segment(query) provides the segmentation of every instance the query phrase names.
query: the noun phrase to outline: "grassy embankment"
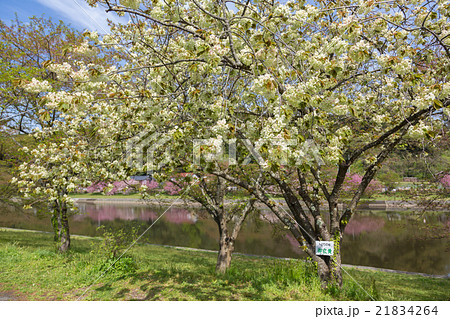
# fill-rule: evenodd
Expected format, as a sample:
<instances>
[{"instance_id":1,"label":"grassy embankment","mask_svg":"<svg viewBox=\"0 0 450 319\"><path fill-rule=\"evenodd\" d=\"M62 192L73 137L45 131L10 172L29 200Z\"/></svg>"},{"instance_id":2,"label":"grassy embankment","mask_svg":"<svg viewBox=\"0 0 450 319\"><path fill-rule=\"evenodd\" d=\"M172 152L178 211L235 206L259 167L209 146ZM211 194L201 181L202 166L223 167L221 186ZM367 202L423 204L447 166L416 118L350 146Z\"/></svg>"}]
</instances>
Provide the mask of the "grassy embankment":
<instances>
[{"instance_id":1,"label":"grassy embankment","mask_svg":"<svg viewBox=\"0 0 450 319\"><path fill-rule=\"evenodd\" d=\"M122 268L109 272L97 281L84 297L88 300L364 300L369 298L346 274L343 292L321 290L312 265L299 261L252 258L238 255L234 256L232 268L227 274L219 276L214 273L215 254L198 251L188 251L148 245L137 245L127 254L136 261L137 269L133 271L125 264L121 264ZM0 229L0 296L7 296L13 299L38 300L76 300L101 273L105 258L93 251L101 239L78 237L73 237L72 251L64 256L56 252L51 235L36 232ZM449 300L450 280L364 270L346 269L367 291L379 300Z\"/></svg>"}]
</instances>

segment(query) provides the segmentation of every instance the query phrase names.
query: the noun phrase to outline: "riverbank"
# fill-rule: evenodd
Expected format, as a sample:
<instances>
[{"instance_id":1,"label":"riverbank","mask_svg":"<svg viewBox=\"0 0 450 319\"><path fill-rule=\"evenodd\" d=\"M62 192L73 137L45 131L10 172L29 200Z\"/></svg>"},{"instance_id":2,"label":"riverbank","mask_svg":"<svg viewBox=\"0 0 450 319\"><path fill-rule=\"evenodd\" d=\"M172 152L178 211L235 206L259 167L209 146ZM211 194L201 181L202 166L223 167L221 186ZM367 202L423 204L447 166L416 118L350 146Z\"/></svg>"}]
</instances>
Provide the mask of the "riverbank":
<instances>
[{"instance_id":1,"label":"riverbank","mask_svg":"<svg viewBox=\"0 0 450 319\"><path fill-rule=\"evenodd\" d=\"M237 255L233 257L232 267L227 274L220 276L214 273L215 257L214 253L148 245L136 245L126 254L137 262L137 271L115 271L100 278L82 299L91 300L365 300L370 299L363 290L344 273L345 283L342 293L335 290L323 291L310 264L295 260L268 259ZM10 300L77 300L102 273L103 257L91 252L99 244L99 239L73 236L72 250L67 256L56 253L52 239L52 235L34 232L2 229L0 233L0 297ZM381 300L449 300L450 280L345 267L346 271L376 299Z\"/></svg>"},{"instance_id":2,"label":"riverbank","mask_svg":"<svg viewBox=\"0 0 450 319\"><path fill-rule=\"evenodd\" d=\"M129 195L111 195L111 196L96 194L83 194L79 195L72 195L72 196L76 203L107 204L124 204L131 203L141 205L147 205L174 206L178 207L187 205L191 207L201 207L201 205L197 202L179 198L175 196L169 196L167 195L143 200L137 194ZM398 210L421 209L425 208L423 204L415 201L393 200L361 200L358 209L391 210ZM441 207L450 207L450 201L440 201L435 209L439 209ZM225 205L231 205L240 200L236 199L225 199ZM275 198L273 200L286 208L288 207L285 203L283 199ZM321 208L326 210L327 206L324 204ZM261 204L257 203L262 208L266 207ZM343 203L338 206L342 209Z\"/></svg>"}]
</instances>

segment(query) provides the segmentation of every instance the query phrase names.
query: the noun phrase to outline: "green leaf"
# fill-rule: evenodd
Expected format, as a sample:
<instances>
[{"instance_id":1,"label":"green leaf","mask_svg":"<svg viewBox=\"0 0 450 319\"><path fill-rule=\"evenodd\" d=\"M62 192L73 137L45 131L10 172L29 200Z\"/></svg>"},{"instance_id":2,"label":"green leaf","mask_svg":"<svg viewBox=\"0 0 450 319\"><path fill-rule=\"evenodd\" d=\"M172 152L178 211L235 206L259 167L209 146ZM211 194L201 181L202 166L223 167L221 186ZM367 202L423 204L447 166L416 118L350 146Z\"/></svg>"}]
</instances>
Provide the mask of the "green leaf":
<instances>
[{"instance_id":1,"label":"green leaf","mask_svg":"<svg viewBox=\"0 0 450 319\"><path fill-rule=\"evenodd\" d=\"M439 109L444 107L444 106L441 100L437 99L436 99L433 101L433 105L435 109Z\"/></svg>"},{"instance_id":2,"label":"green leaf","mask_svg":"<svg viewBox=\"0 0 450 319\"><path fill-rule=\"evenodd\" d=\"M38 105L41 107L42 107L46 104L47 100L45 97L43 97L39 99Z\"/></svg>"},{"instance_id":3,"label":"green leaf","mask_svg":"<svg viewBox=\"0 0 450 319\"><path fill-rule=\"evenodd\" d=\"M49 121L50 119L50 115L49 111L48 111L44 109L40 109L38 113L39 113L39 118L43 121Z\"/></svg>"},{"instance_id":4,"label":"green leaf","mask_svg":"<svg viewBox=\"0 0 450 319\"><path fill-rule=\"evenodd\" d=\"M337 71L334 69L333 68L330 72L331 76L332 75L335 79L337 75Z\"/></svg>"}]
</instances>

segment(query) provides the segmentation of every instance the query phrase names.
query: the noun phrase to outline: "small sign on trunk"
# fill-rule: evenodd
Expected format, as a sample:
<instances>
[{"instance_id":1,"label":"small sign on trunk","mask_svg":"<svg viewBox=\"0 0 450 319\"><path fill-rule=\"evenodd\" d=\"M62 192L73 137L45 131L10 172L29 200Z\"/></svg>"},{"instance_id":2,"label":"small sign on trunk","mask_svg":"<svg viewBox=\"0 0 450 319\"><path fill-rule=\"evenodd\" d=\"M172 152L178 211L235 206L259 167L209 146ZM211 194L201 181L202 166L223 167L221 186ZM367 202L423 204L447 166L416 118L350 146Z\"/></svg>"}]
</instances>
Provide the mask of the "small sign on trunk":
<instances>
[{"instance_id":1,"label":"small sign on trunk","mask_svg":"<svg viewBox=\"0 0 450 319\"><path fill-rule=\"evenodd\" d=\"M318 255L332 256L334 253L334 242L332 241L316 241L316 245L315 254Z\"/></svg>"}]
</instances>

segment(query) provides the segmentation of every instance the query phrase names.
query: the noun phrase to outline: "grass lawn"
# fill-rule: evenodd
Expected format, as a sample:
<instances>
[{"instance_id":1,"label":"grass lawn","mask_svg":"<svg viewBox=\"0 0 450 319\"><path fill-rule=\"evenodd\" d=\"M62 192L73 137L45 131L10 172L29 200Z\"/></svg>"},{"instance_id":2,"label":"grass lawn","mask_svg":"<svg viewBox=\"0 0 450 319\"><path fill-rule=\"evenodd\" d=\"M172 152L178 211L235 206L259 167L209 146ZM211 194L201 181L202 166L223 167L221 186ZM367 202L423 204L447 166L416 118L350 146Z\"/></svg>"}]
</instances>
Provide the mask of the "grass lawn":
<instances>
[{"instance_id":1,"label":"grass lawn","mask_svg":"<svg viewBox=\"0 0 450 319\"><path fill-rule=\"evenodd\" d=\"M345 282L343 290L330 289L326 291L321 290L313 265L300 261L254 258L237 255L233 257L232 268L224 275L215 275L214 270L216 254L198 251L190 251L147 245L137 245L128 252L126 261L135 260L137 267L133 272L132 263L120 263L116 268L100 278L84 296L84 300L366 300L370 298L345 274ZM105 259L100 252L94 253L101 239L74 236L72 242L72 251L67 254L57 254L51 235L37 232L0 229L0 296L10 296L14 299L27 300L76 300L102 273L105 268ZM346 269L367 291L379 300L449 300L450 280L364 270Z\"/></svg>"}]
</instances>

